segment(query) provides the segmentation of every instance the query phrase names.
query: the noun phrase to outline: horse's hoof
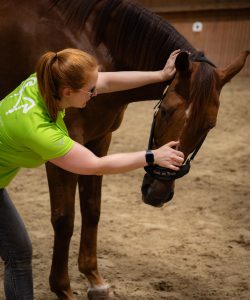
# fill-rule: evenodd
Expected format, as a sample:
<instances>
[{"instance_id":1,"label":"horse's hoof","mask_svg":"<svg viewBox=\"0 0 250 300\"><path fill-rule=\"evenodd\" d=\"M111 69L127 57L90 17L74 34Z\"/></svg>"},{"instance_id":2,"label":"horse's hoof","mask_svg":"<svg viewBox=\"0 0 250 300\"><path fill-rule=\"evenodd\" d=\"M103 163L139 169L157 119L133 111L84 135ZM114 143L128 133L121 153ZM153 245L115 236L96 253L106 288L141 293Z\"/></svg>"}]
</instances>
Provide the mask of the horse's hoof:
<instances>
[{"instance_id":1,"label":"horse's hoof","mask_svg":"<svg viewBox=\"0 0 250 300\"><path fill-rule=\"evenodd\" d=\"M105 286L93 288L88 288L87 294L88 298L88 300L109 300L114 299L114 295L109 285L105 285Z\"/></svg>"}]
</instances>

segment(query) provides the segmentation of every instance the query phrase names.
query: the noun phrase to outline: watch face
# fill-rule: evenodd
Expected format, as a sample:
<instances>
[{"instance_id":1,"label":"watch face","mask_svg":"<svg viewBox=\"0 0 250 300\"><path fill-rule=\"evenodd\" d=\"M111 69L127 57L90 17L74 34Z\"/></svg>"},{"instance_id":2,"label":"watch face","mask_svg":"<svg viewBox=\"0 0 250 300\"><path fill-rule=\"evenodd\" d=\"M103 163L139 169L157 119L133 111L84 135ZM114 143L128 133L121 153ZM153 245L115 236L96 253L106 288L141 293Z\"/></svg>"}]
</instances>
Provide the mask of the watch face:
<instances>
[{"instance_id":1,"label":"watch face","mask_svg":"<svg viewBox=\"0 0 250 300\"><path fill-rule=\"evenodd\" d=\"M152 151L151 150L147 150L146 153L146 162L149 164L153 164L154 162L154 155Z\"/></svg>"}]
</instances>

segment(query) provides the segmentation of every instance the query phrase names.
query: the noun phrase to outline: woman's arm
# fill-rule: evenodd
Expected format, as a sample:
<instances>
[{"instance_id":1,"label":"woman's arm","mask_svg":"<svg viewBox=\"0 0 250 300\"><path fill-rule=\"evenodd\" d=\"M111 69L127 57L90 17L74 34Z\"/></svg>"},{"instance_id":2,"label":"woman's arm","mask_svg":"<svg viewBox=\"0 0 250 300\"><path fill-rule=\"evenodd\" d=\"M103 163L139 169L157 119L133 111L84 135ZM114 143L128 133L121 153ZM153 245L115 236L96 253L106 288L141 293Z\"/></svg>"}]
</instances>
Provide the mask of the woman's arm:
<instances>
[{"instance_id":1,"label":"woman's arm","mask_svg":"<svg viewBox=\"0 0 250 300\"><path fill-rule=\"evenodd\" d=\"M98 94L126 90L154 83L167 81L173 77L175 73L175 60L180 51L181 50L175 50L170 56L165 66L162 70L156 71L131 71L109 72L99 72L98 77L96 88Z\"/></svg>"},{"instance_id":2,"label":"woman's arm","mask_svg":"<svg viewBox=\"0 0 250 300\"><path fill-rule=\"evenodd\" d=\"M147 164L145 158L145 151L134 152L130 153L126 153L114 154L106 156L100 158L96 156L89 150L85 147L75 142L71 150L65 155L61 157L54 159L49 161L61 168L76 174L87 175L93 175L112 174L121 173L129 171L146 166ZM155 159L155 163L163 167L169 168L175 170L179 169L183 162L183 153L172 148L178 145L178 142L171 142L163 146L158 149L153 150L154 155Z\"/></svg>"}]
</instances>

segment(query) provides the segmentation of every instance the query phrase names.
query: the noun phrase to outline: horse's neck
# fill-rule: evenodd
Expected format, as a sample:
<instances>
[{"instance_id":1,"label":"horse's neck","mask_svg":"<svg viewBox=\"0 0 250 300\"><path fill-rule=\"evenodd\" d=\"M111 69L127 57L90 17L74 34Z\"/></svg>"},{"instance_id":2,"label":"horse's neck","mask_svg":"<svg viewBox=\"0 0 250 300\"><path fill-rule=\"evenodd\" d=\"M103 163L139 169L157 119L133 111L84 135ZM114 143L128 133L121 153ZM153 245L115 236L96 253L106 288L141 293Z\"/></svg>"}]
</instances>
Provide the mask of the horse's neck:
<instances>
[{"instance_id":1,"label":"horse's neck","mask_svg":"<svg viewBox=\"0 0 250 300\"><path fill-rule=\"evenodd\" d=\"M153 100L159 100L161 97L164 90L166 86L166 83L155 83L157 84L147 85L136 89L130 90L126 90L128 91L123 92L123 102L127 104L135 102Z\"/></svg>"},{"instance_id":2,"label":"horse's neck","mask_svg":"<svg viewBox=\"0 0 250 300\"><path fill-rule=\"evenodd\" d=\"M163 67L167 59L172 51L179 48L192 52L195 51L188 41L167 22L146 10L132 3L125 1L114 0L111 6L108 0L104 0L97 3L88 20L89 26L92 30L89 31L90 37L98 44L105 45L112 59L114 64L118 70L156 70Z\"/></svg>"}]
</instances>

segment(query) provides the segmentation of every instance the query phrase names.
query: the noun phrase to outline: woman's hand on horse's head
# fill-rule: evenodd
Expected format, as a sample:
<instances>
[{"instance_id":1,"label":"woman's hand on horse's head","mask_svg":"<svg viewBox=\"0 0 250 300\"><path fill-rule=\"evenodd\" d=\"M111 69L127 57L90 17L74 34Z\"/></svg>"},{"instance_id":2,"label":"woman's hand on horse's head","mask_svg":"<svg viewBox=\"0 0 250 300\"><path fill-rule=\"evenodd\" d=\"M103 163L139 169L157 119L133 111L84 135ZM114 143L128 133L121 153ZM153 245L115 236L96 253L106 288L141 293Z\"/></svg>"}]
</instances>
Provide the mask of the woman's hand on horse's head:
<instances>
[{"instance_id":1,"label":"woman's hand on horse's head","mask_svg":"<svg viewBox=\"0 0 250 300\"><path fill-rule=\"evenodd\" d=\"M179 49L174 51L170 54L170 55L163 69L161 70L162 74L162 81L166 81L172 79L176 71L175 64L176 57L177 57L181 50Z\"/></svg>"},{"instance_id":2,"label":"woman's hand on horse's head","mask_svg":"<svg viewBox=\"0 0 250 300\"><path fill-rule=\"evenodd\" d=\"M163 167L164 167L177 171L184 161L184 154L180 151L174 149L172 148L178 146L179 142L180 141L172 141L168 143L157 149L153 150L155 158L155 163Z\"/></svg>"}]
</instances>

